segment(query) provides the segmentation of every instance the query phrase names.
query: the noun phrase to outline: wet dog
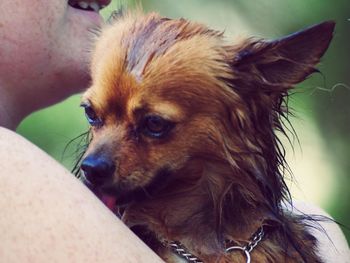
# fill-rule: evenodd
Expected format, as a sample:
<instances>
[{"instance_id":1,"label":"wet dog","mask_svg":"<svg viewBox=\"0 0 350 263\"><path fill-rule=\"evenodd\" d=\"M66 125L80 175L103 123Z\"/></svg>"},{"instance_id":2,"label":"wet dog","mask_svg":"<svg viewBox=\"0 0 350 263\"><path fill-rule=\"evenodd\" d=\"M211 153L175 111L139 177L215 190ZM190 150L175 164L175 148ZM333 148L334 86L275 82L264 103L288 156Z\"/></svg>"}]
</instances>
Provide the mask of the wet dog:
<instances>
[{"instance_id":1,"label":"wet dog","mask_svg":"<svg viewBox=\"0 0 350 263\"><path fill-rule=\"evenodd\" d=\"M92 139L81 164L84 180L100 199L113 211L142 239L167 262L247 262L250 257L253 262L321 262L315 250L316 240L308 231L307 222L302 218L284 210L282 203L289 200L289 193L284 180L283 170L286 166L282 147L276 135L276 131L284 132L283 118L288 118L288 109L285 101L291 88L316 71L315 67L328 47L334 30L334 22L328 21L276 40L249 39L227 42L222 33L208 28L204 25L181 19L168 19L155 14L147 14L137 11L119 14L113 22L102 30L93 53L92 68L92 84L83 97L82 104L91 127Z\"/></svg>"}]
</instances>

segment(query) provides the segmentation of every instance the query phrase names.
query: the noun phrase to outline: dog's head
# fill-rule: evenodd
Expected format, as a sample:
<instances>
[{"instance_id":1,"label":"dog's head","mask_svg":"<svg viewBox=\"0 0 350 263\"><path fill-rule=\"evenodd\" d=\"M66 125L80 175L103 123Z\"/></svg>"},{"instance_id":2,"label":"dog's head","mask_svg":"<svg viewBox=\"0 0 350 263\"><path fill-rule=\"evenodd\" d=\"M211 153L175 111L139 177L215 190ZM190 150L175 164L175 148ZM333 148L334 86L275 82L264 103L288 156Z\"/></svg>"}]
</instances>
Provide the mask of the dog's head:
<instances>
[{"instance_id":1,"label":"dog's head","mask_svg":"<svg viewBox=\"0 0 350 263\"><path fill-rule=\"evenodd\" d=\"M119 204L126 204L139 198L153 198L175 180L180 179L195 184L201 181L211 165L228 167L227 172L229 179L222 180L211 173L207 177L222 194L234 185L244 188L245 196L254 199L254 195L261 195L273 202L278 201L283 194L284 183L279 171L281 160L274 131L281 128L280 116L284 114L282 102L289 89L315 71L315 66L327 48L331 39L334 26L334 22L326 22L276 41L268 41L248 39L233 44L225 41L221 33L183 19L173 20L163 18L156 14L144 15L138 12L125 14L103 30L93 54L92 69L92 84L83 97L82 103L91 126L92 139L82 163L82 169L88 181L99 194L116 197Z\"/></svg>"}]
</instances>

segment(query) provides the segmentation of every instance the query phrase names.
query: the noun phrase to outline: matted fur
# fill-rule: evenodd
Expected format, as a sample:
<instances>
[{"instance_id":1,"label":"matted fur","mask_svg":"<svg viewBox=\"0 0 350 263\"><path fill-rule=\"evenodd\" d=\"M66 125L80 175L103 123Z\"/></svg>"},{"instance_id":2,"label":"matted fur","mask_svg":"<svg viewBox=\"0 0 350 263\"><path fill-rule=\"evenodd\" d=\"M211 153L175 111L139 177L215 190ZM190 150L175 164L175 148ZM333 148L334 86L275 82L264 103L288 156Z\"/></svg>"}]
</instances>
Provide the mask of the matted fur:
<instances>
[{"instance_id":1,"label":"matted fur","mask_svg":"<svg viewBox=\"0 0 350 263\"><path fill-rule=\"evenodd\" d=\"M274 41L248 39L235 43L226 42L222 33L210 29L203 25L182 19L168 19L153 13L144 15L140 10L121 15L103 30L98 39L92 62L92 85L84 95L83 101L88 102L104 124L91 129L93 137L85 156L100 155L109 156L116 168L108 187L108 194L118 196L135 190L144 191L142 198L133 199L123 206L122 220L167 262L177 262L172 253L162 242L173 240L179 241L204 262L245 262L242 254L225 254L225 239L244 245L259 227L263 225L267 234L252 253L252 262L322 262L316 255L315 240L308 232L306 221L282 209L282 202L290 201L283 173L286 167L283 149L276 135L276 131L284 132L282 120L289 115L284 101L293 85L303 80L315 70L315 66L327 48L331 39L334 23L327 22L285 38ZM147 114L155 114L173 122L174 126L167 136L159 139L146 136L139 131L139 122Z\"/></svg>"}]
</instances>

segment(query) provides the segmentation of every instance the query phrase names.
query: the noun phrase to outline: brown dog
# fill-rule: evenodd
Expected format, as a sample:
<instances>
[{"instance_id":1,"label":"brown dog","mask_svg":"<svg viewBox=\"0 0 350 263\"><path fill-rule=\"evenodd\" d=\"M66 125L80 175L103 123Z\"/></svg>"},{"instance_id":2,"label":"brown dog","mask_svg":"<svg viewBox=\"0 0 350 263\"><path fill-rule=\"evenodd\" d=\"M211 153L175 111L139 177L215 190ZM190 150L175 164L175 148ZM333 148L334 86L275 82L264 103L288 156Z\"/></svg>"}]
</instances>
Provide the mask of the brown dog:
<instances>
[{"instance_id":1,"label":"brown dog","mask_svg":"<svg viewBox=\"0 0 350 263\"><path fill-rule=\"evenodd\" d=\"M93 55L92 70L92 85L85 94L82 103L91 126L92 139L81 166L86 182L101 199L132 229L167 262L249 262L250 258L254 262L321 262L316 253L315 247L316 241L308 232L307 221L284 210L282 203L289 200L289 193L283 178L283 171L286 166L283 151L275 132L285 130L281 121L288 113L285 101L289 89L315 71L315 67L330 43L335 22L325 22L283 38L273 41L247 39L234 44L225 42L222 33L183 19L173 20L154 14L145 15L140 12L122 14L101 32Z\"/></svg>"}]
</instances>

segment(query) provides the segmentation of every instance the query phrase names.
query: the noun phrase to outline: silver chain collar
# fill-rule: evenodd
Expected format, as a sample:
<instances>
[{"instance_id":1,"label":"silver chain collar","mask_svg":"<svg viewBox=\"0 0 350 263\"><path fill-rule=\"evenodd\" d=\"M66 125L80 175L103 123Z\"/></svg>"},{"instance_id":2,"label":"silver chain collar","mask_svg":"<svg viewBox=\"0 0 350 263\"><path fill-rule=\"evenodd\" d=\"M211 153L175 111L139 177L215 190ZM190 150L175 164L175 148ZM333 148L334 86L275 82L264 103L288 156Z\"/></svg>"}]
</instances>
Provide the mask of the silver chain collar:
<instances>
[{"instance_id":1,"label":"silver chain collar","mask_svg":"<svg viewBox=\"0 0 350 263\"><path fill-rule=\"evenodd\" d=\"M251 262L251 258L250 254L252 251L258 244L263 238L265 234L263 228L264 227L260 227L258 231L254 234L248 244L244 246L231 246L225 249L225 253L233 252L238 250L244 253L246 257L246 263L250 263ZM189 252L187 250L180 242L175 241L171 241L168 245L173 251L174 252L184 259L189 263L203 263L201 260Z\"/></svg>"}]
</instances>

